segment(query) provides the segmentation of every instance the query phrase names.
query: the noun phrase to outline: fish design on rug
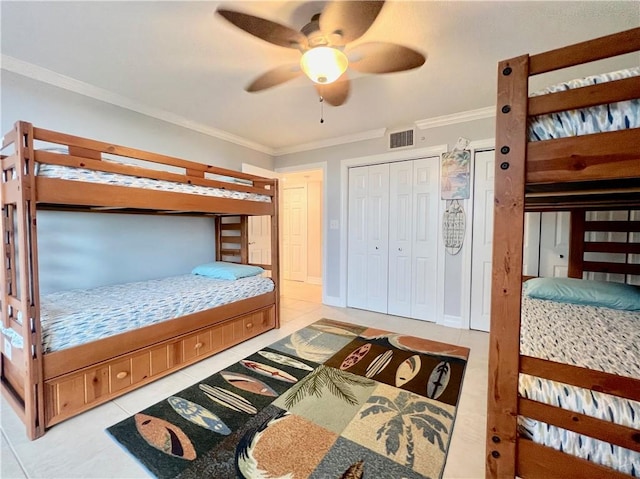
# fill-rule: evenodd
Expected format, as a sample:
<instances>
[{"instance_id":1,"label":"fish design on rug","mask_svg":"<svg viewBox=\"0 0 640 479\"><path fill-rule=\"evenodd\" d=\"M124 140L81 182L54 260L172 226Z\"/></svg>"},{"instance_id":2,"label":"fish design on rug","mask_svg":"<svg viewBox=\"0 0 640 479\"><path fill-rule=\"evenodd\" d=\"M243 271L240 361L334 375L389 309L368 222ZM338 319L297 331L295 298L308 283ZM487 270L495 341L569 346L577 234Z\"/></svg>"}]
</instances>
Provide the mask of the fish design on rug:
<instances>
[{"instance_id":1,"label":"fish design on rug","mask_svg":"<svg viewBox=\"0 0 640 479\"><path fill-rule=\"evenodd\" d=\"M362 360L367 354L371 348L371 343L368 343L361 346L352 352L345 358L340 366L340 370L344 370L348 369Z\"/></svg>"},{"instance_id":2,"label":"fish design on rug","mask_svg":"<svg viewBox=\"0 0 640 479\"><path fill-rule=\"evenodd\" d=\"M218 404L238 412L244 412L252 415L257 413L257 409L245 398L226 389L216 386L210 386L206 384L199 384L199 389L211 400Z\"/></svg>"},{"instance_id":3,"label":"fish design on rug","mask_svg":"<svg viewBox=\"0 0 640 479\"><path fill-rule=\"evenodd\" d=\"M393 350L387 350L386 352L382 353L375 358L366 369L365 375L368 379L378 374L384 370L388 366L392 359L393 354Z\"/></svg>"},{"instance_id":4,"label":"fish design on rug","mask_svg":"<svg viewBox=\"0 0 640 479\"><path fill-rule=\"evenodd\" d=\"M286 372L276 368L257 362L245 359L240 361L239 363L246 368L258 374L272 378L281 381L289 383L295 383L299 380L293 376Z\"/></svg>"},{"instance_id":5,"label":"fish design on rug","mask_svg":"<svg viewBox=\"0 0 640 479\"><path fill-rule=\"evenodd\" d=\"M282 365L293 367L302 370L309 371L313 371L312 367L288 356L268 351L260 350L258 354L267 359Z\"/></svg>"},{"instance_id":6,"label":"fish design on rug","mask_svg":"<svg viewBox=\"0 0 640 479\"><path fill-rule=\"evenodd\" d=\"M339 479L362 479L364 472L364 461L360 460L352 465L341 475Z\"/></svg>"},{"instance_id":7,"label":"fish design on rug","mask_svg":"<svg viewBox=\"0 0 640 479\"><path fill-rule=\"evenodd\" d=\"M427 385L427 397L434 399L437 399L445 390L449 382L451 374L451 368L449 363L445 361L441 362L434 368L429 377Z\"/></svg>"},{"instance_id":8,"label":"fish design on rug","mask_svg":"<svg viewBox=\"0 0 640 479\"><path fill-rule=\"evenodd\" d=\"M221 375L225 381L234 386L245 391L265 396L273 397L277 397L278 393L273 390L270 386L259 380L243 374L226 371L221 371Z\"/></svg>"},{"instance_id":9,"label":"fish design on rug","mask_svg":"<svg viewBox=\"0 0 640 479\"><path fill-rule=\"evenodd\" d=\"M402 362L398 368L396 372L396 379L395 383L396 387L400 387L405 384L412 380L418 373L421 367L421 360L418 355L414 355Z\"/></svg>"},{"instance_id":10,"label":"fish design on rug","mask_svg":"<svg viewBox=\"0 0 640 479\"><path fill-rule=\"evenodd\" d=\"M136 427L138 431L148 444L153 447L168 455L179 458L192 461L196 458L196 452L194 447L190 440L180 428L162 419L140 413L137 413L134 417Z\"/></svg>"},{"instance_id":11,"label":"fish design on rug","mask_svg":"<svg viewBox=\"0 0 640 479\"><path fill-rule=\"evenodd\" d=\"M180 397L172 396L166 399L173 409L181 416L185 419L199 426L222 435L228 435L232 432L225 423L216 415L207 409L197 404Z\"/></svg>"}]
</instances>

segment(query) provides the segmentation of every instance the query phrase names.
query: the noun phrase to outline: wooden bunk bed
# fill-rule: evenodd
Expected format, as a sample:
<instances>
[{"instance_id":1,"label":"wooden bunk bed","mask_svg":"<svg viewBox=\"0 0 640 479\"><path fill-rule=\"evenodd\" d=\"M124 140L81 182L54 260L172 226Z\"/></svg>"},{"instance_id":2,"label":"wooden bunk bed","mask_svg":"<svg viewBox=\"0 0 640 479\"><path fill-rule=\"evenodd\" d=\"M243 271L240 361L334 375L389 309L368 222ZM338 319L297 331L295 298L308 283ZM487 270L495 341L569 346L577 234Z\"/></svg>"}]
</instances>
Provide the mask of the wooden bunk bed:
<instances>
[{"instance_id":1,"label":"wooden bunk bed","mask_svg":"<svg viewBox=\"0 0 640 479\"><path fill-rule=\"evenodd\" d=\"M640 128L633 126L618 130L531 142L528 126L534 117L640 98L640 76L530 97L529 82L532 76L616 56L640 51L640 27L630 30L536 55L525 55L498 63L498 78L492 298L489 369L486 478L620 478L640 474L638 470L625 473L538 443L519 433L519 421L524 417L580 434L636 453L640 452L639 419L629 427L530 399L519 393L519 383L525 375L612 396L617 400L640 401L640 379L531 356L523 353L521 326L523 279L522 275L524 218L527 211L571 211L571 245L569 259L569 276L582 279L590 271L630 276L640 274L640 266L629 258L640 253L640 244L629 239L640 230L640 221L592 221L585 215L586 211L613 210L640 210ZM627 241L585 241L588 231L627 232ZM590 259L589 255L605 252L623 255L628 260L611 262ZM640 310L629 313L633 320L640 320Z\"/></svg>"},{"instance_id":2,"label":"wooden bunk bed","mask_svg":"<svg viewBox=\"0 0 640 479\"><path fill-rule=\"evenodd\" d=\"M37 128L26 122L18 122L2 141L0 189L3 269L0 284L0 305L3 331L0 362L2 392L25 424L28 437L34 439L44 434L45 428L268 330L279 327L278 206L278 181L180 159ZM216 259L246 264L248 260L248 216L267 216L271 217L271 265L258 265L271 271L271 290L250 297L53 352L44 352L38 275L37 212L42 209L121 213L182 215L210 215L216 223ZM46 166L125 179L124 183L104 183L46 176L35 170ZM131 178L167 186L169 191L129 185ZM20 347L11 344L4 331L17 338Z\"/></svg>"}]
</instances>

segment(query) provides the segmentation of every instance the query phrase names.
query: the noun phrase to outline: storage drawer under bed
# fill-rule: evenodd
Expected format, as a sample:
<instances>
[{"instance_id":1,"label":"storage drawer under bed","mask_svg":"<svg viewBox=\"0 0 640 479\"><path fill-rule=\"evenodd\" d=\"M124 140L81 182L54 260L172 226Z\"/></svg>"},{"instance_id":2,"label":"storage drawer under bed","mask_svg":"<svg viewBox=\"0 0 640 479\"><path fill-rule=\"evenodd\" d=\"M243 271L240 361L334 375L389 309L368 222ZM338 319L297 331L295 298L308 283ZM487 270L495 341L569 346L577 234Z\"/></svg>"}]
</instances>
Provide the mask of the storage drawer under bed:
<instances>
[{"instance_id":1,"label":"storage drawer under bed","mask_svg":"<svg viewBox=\"0 0 640 479\"><path fill-rule=\"evenodd\" d=\"M147 347L139 349L130 353L63 375L45 381L45 427L51 426L61 421L155 380L170 373L260 334L275 327L275 305L240 316L231 320Z\"/></svg>"}]
</instances>

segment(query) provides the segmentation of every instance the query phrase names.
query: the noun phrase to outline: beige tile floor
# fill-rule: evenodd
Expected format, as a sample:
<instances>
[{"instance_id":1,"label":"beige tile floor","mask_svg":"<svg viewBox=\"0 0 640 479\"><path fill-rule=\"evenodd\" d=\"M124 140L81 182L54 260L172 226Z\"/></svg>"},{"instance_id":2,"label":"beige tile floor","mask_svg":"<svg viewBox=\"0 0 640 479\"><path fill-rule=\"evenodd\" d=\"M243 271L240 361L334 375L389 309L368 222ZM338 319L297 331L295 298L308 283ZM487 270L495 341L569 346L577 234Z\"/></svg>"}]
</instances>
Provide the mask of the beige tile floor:
<instances>
[{"instance_id":1,"label":"beige tile floor","mask_svg":"<svg viewBox=\"0 0 640 479\"><path fill-rule=\"evenodd\" d=\"M488 335L480 332L448 328L430 323L354 309L329 307L321 304L321 286L285 281L282 286L282 328L271 331L100 406L53 427L40 439L33 441L26 440L23 425L3 398L0 404L1 457L0 477L4 479L25 478L143 478L148 476L144 469L117 445L104 430L109 426L202 379L289 334L323 317L355 323L470 347L471 351L444 476L445 479L479 479L484 477L485 448L484 441L486 414Z\"/></svg>"}]
</instances>

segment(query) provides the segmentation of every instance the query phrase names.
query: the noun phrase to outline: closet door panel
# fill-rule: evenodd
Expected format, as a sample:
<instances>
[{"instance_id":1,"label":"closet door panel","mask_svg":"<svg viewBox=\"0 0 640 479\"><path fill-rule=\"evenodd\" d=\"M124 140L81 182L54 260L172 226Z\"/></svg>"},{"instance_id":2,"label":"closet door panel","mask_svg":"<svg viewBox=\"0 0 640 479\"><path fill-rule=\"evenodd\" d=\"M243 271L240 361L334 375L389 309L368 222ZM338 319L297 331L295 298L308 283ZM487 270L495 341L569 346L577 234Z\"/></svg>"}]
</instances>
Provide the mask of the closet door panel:
<instances>
[{"instance_id":1,"label":"closet door panel","mask_svg":"<svg viewBox=\"0 0 640 479\"><path fill-rule=\"evenodd\" d=\"M388 268L389 210L389 164L368 166L368 193L367 197L368 207L368 215L366 219L367 227L367 251L367 309L378 312L387 313Z\"/></svg>"},{"instance_id":2,"label":"closet door panel","mask_svg":"<svg viewBox=\"0 0 640 479\"><path fill-rule=\"evenodd\" d=\"M389 232L389 263L388 314L410 317L411 312L412 230L413 223L412 210L413 163L409 161L394 163L390 165Z\"/></svg>"},{"instance_id":3,"label":"closet door panel","mask_svg":"<svg viewBox=\"0 0 640 479\"><path fill-rule=\"evenodd\" d=\"M351 307L367 309L367 264L368 242L367 217L368 167L349 168L349 203L348 220L349 224L348 233L347 305Z\"/></svg>"},{"instance_id":4,"label":"closet door panel","mask_svg":"<svg viewBox=\"0 0 640 479\"><path fill-rule=\"evenodd\" d=\"M438 186L439 178L439 162L437 158L426 158L413 161L413 186L412 190L413 202L413 227L411 293L411 317L417 319L435 321L437 317L437 272L438 228L439 220L438 216L439 194Z\"/></svg>"}]
</instances>

